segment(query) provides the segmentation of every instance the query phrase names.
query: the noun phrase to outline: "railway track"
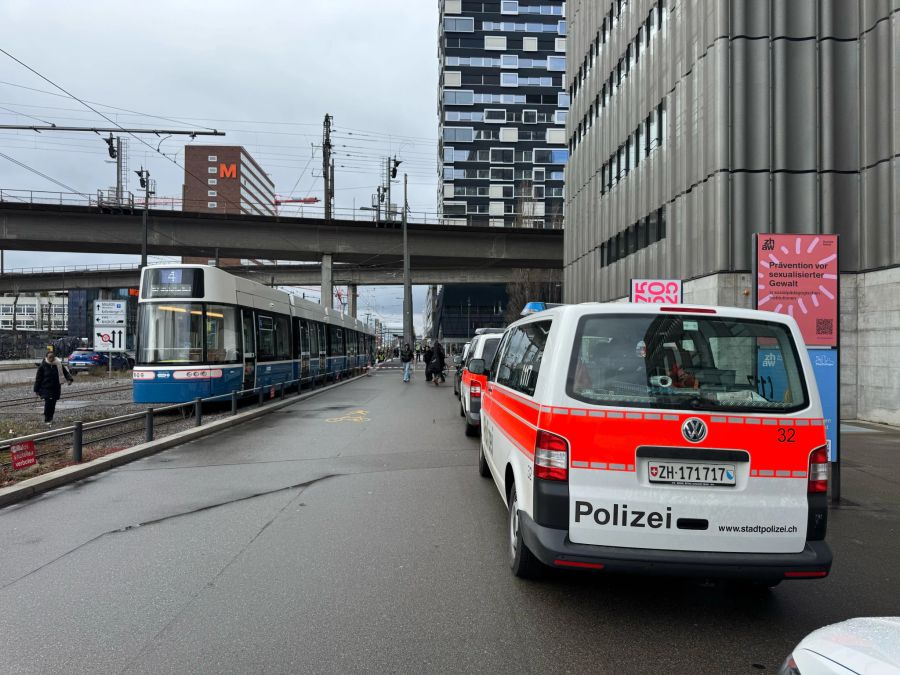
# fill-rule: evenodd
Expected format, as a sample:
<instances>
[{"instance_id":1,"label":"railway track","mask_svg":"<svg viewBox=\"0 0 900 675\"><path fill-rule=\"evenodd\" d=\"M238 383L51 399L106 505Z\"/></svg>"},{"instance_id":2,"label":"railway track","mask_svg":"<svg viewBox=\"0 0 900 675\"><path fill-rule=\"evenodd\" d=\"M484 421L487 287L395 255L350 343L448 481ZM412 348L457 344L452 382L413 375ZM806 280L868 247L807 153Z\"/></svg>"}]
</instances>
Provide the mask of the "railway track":
<instances>
[{"instance_id":1,"label":"railway track","mask_svg":"<svg viewBox=\"0 0 900 675\"><path fill-rule=\"evenodd\" d=\"M0 400L0 410L34 403L40 400L34 395L30 396L3 400ZM132 384L86 390L78 393L82 393L91 397L97 394L113 393L123 391L130 391L132 388Z\"/></svg>"}]
</instances>

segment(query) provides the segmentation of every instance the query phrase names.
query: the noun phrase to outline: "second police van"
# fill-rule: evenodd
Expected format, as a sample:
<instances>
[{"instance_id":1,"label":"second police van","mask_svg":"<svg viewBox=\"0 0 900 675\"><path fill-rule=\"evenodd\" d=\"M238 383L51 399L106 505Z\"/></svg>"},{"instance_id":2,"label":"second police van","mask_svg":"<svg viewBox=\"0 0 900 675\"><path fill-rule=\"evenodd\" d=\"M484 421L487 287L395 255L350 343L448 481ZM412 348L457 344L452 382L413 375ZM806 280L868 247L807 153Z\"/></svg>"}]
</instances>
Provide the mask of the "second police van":
<instances>
[{"instance_id":1,"label":"second police van","mask_svg":"<svg viewBox=\"0 0 900 675\"><path fill-rule=\"evenodd\" d=\"M472 359L467 368L487 380L481 395L480 474L492 477L509 510L508 551L513 572L522 577L536 576L545 566L751 580L771 587L784 579L825 577L833 559L825 538L827 511L827 454L823 415L811 366L797 325L791 317L766 312L717 307L605 304L559 306L524 317L507 328L494 360Z\"/></svg>"}]
</instances>

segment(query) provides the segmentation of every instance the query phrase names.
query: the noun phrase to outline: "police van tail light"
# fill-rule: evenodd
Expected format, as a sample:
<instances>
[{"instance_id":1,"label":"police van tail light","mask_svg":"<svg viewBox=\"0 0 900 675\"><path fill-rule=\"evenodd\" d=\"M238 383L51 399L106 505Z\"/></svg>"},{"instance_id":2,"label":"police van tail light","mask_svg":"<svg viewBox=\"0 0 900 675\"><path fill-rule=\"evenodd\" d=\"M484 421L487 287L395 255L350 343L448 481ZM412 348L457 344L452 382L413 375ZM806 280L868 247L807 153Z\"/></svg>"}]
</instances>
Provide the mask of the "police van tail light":
<instances>
[{"instance_id":1,"label":"police van tail light","mask_svg":"<svg viewBox=\"0 0 900 675\"><path fill-rule=\"evenodd\" d=\"M564 438L545 431L538 431L534 457L534 474L536 478L547 480L568 481L568 458L569 452L568 443Z\"/></svg>"},{"instance_id":2,"label":"police van tail light","mask_svg":"<svg viewBox=\"0 0 900 675\"><path fill-rule=\"evenodd\" d=\"M810 455L809 461L808 484L808 493L823 493L827 492L828 482L828 461L827 446L823 446L814 450Z\"/></svg>"},{"instance_id":3,"label":"police van tail light","mask_svg":"<svg viewBox=\"0 0 900 675\"><path fill-rule=\"evenodd\" d=\"M470 388L470 398L480 398L482 392L480 384L472 384Z\"/></svg>"}]
</instances>

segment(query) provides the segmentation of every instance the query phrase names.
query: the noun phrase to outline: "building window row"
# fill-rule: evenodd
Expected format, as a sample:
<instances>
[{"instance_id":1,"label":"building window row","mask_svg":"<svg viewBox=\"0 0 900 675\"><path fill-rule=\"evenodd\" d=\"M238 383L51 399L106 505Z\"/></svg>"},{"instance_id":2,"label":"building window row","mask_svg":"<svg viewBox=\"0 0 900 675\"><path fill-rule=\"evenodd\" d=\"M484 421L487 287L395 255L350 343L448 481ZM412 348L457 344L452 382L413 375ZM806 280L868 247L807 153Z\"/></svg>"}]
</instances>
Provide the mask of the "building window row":
<instances>
[{"instance_id":1,"label":"building window row","mask_svg":"<svg viewBox=\"0 0 900 675\"><path fill-rule=\"evenodd\" d=\"M538 69L546 69L552 71L564 72L566 67L565 56L552 55L544 59L532 59L513 54L505 54L498 58L467 57L451 56L445 56L445 67L452 67L466 66L471 67L498 68Z\"/></svg>"},{"instance_id":2,"label":"building window row","mask_svg":"<svg viewBox=\"0 0 900 675\"><path fill-rule=\"evenodd\" d=\"M512 94L478 93L468 90L445 89L443 93L443 104L465 106L479 104L528 105L550 105L560 108L569 108L569 96L563 92L552 94Z\"/></svg>"},{"instance_id":3,"label":"building window row","mask_svg":"<svg viewBox=\"0 0 900 675\"><path fill-rule=\"evenodd\" d=\"M555 37L552 47L546 45L542 51L537 37L519 36L509 38L504 35L486 35L482 37L445 37L445 49L483 49L489 51L522 51L527 52L550 51L565 53L566 49L566 37Z\"/></svg>"},{"instance_id":4,"label":"building window row","mask_svg":"<svg viewBox=\"0 0 900 675\"><path fill-rule=\"evenodd\" d=\"M567 25L565 20L560 20L555 24L531 22L523 23L506 21L502 22L482 21L482 31L518 32L539 33L555 33L561 36L566 36Z\"/></svg>"},{"instance_id":5,"label":"building window row","mask_svg":"<svg viewBox=\"0 0 900 675\"><path fill-rule=\"evenodd\" d=\"M443 180L447 181L462 180L494 180L508 182L528 181L538 183L542 183L546 181L564 181L564 174L563 170L549 170L545 167L535 168L493 167L489 169L458 169L451 166L443 166Z\"/></svg>"},{"instance_id":6,"label":"building window row","mask_svg":"<svg viewBox=\"0 0 900 675\"><path fill-rule=\"evenodd\" d=\"M493 202L488 204L476 204L464 202L443 202L443 215L448 216L473 215L492 215L496 216L509 215L525 215L529 216L544 215L546 208L543 202L526 201L522 203Z\"/></svg>"},{"instance_id":7,"label":"building window row","mask_svg":"<svg viewBox=\"0 0 900 675\"><path fill-rule=\"evenodd\" d=\"M665 10L664 0L657 0L638 30L626 47L615 68L610 73L604 86L605 96L610 97L616 92L623 81L639 61L642 53L650 48L657 33L663 33L667 14ZM604 21L587 54L569 86L569 91L574 99L584 85L595 65L599 60L602 49L613 26L613 8ZM614 9L628 3L616 2Z\"/></svg>"},{"instance_id":8,"label":"building window row","mask_svg":"<svg viewBox=\"0 0 900 675\"><path fill-rule=\"evenodd\" d=\"M600 246L600 267L606 267L633 254L638 251L666 238L666 207L663 206L611 237Z\"/></svg>"},{"instance_id":9,"label":"building window row","mask_svg":"<svg viewBox=\"0 0 900 675\"><path fill-rule=\"evenodd\" d=\"M518 123L531 125L538 124L565 124L565 111L556 111L552 113L534 110L512 111L504 109L486 109L482 111L463 111L449 110L445 111L445 121L455 122L462 121L497 123Z\"/></svg>"},{"instance_id":10,"label":"building window row","mask_svg":"<svg viewBox=\"0 0 900 675\"><path fill-rule=\"evenodd\" d=\"M564 15L563 5L533 5L535 6L522 5L516 0L501 0L501 14L513 15L530 14L549 16L560 16Z\"/></svg>"},{"instance_id":11,"label":"building window row","mask_svg":"<svg viewBox=\"0 0 900 675\"><path fill-rule=\"evenodd\" d=\"M463 150L459 150L453 147L444 147L444 162L448 163L461 162L483 162L488 163L492 162L492 152L499 151L512 153L512 160L508 163L533 163L533 151L529 150L519 150L511 148L498 148L471 150L467 149Z\"/></svg>"},{"instance_id":12,"label":"building window row","mask_svg":"<svg viewBox=\"0 0 900 675\"><path fill-rule=\"evenodd\" d=\"M561 87L561 81L557 79L555 83L553 77L525 77L521 76L516 72L505 72L500 74L500 85L504 87L522 87L526 86L543 87Z\"/></svg>"},{"instance_id":13,"label":"building window row","mask_svg":"<svg viewBox=\"0 0 900 675\"><path fill-rule=\"evenodd\" d=\"M455 86L501 86L505 87L512 86L537 86L562 88L562 76L545 76L529 77L520 75L516 72L504 72L500 74L475 74L463 73ZM453 71L447 71L444 79L452 75ZM448 82L445 86L454 86Z\"/></svg>"}]
</instances>

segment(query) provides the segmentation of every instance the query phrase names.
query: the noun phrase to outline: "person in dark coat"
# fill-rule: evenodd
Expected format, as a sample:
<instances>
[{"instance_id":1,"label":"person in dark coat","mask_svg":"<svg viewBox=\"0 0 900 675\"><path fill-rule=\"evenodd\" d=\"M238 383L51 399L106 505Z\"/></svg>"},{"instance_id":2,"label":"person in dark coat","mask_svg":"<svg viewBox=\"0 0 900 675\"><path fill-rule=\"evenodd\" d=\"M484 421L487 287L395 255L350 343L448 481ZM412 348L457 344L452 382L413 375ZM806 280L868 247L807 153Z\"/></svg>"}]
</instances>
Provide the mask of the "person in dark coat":
<instances>
[{"instance_id":1,"label":"person in dark coat","mask_svg":"<svg viewBox=\"0 0 900 675\"><path fill-rule=\"evenodd\" d=\"M68 370L56 356L51 346L47 351L47 354L38 368L35 379L34 390L35 394L44 400L44 421L48 427L52 425L56 404L61 395L61 384L64 379L70 386L74 380Z\"/></svg>"},{"instance_id":2,"label":"person in dark coat","mask_svg":"<svg viewBox=\"0 0 900 675\"><path fill-rule=\"evenodd\" d=\"M430 382L432 378L430 367L429 367L433 357L433 351L431 345L426 345L423 355L423 359L425 366L426 381Z\"/></svg>"},{"instance_id":3,"label":"person in dark coat","mask_svg":"<svg viewBox=\"0 0 900 675\"><path fill-rule=\"evenodd\" d=\"M436 342L433 350L431 360L427 368L432 374L432 380L437 387L441 381L445 381L445 377L443 373L445 362L445 353L440 343Z\"/></svg>"}]
</instances>

